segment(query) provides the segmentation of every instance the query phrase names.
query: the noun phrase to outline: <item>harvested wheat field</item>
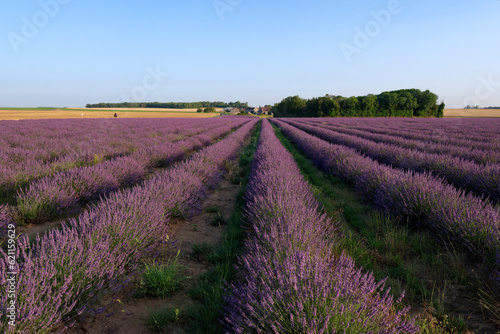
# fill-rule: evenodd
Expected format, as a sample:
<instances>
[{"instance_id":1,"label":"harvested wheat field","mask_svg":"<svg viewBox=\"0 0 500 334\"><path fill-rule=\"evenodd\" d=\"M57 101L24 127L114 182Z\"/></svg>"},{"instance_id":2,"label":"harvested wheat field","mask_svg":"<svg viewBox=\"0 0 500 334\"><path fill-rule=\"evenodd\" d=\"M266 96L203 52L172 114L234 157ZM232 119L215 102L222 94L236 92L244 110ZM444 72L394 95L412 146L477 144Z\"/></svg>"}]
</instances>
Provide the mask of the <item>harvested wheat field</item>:
<instances>
[{"instance_id":1,"label":"harvested wheat field","mask_svg":"<svg viewBox=\"0 0 500 334\"><path fill-rule=\"evenodd\" d=\"M444 112L444 117L476 117L481 118L500 117L500 109L445 109Z\"/></svg>"},{"instance_id":2,"label":"harvested wheat field","mask_svg":"<svg viewBox=\"0 0 500 334\"><path fill-rule=\"evenodd\" d=\"M89 109L82 108L54 109L47 110L43 109L14 109L0 109L0 120L44 119L57 119L92 118L113 118L116 112L118 118L205 118L217 116L219 113L197 113L195 109L155 109L151 108L137 109L129 109L121 108L107 109L103 108Z\"/></svg>"}]
</instances>

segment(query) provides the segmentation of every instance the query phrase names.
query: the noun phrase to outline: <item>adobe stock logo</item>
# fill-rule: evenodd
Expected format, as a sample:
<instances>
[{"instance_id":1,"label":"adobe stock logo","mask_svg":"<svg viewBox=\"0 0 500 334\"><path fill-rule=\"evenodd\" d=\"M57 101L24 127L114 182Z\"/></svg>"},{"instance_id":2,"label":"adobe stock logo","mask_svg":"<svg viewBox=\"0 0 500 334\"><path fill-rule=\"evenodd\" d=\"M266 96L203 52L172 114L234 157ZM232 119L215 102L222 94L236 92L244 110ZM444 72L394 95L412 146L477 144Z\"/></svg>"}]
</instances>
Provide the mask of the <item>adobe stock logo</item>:
<instances>
[{"instance_id":1,"label":"adobe stock logo","mask_svg":"<svg viewBox=\"0 0 500 334\"><path fill-rule=\"evenodd\" d=\"M222 21L224 20L224 16L226 12L231 12L244 1L242 0L222 0L224 1L219 0L215 0L213 3L214 8L218 15L220 20Z\"/></svg>"},{"instance_id":2,"label":"adobe stock logo","mask_svg":"<svg viewBox=\"0 0 500 334\"><path fill-rule=\"evenodd\" d=\"M486 100L496 93L498 88L500 88L500 81L495 81L493 74L489 74L487 78L483 76L478 77L479 84L477 85L473 95L470 95L465 98L463 102L463 106L471 106L475 107L480 105L480 102Z\"/></svg>"},{"instance_id":3,"label":"adobe stock logo","mask_svg":"<svg viewBox=\"0 0 500 334\"><path fill-rule=\"evenodd\" d=\"M390 25L394 16L400 14L403 10L400 0L390 0L387 5L388 8L378 11L371 10L370 14L374 20L367 22L363 29L357 26L354 29L355 35L353 39L353 43L351 44L344 42L340 43L340 48L344 57L348 63L351 63L354 55L358 55L371 44L372 40L381 34L382 30Z\"/></svg>"},{"instance_id":4,"label":"adobe stock logo","mask_svg":"<svg viewBox=\"0 0 500 334\"><path fill-rule=\"evenodd\" d=\"M39 1L40 10L33 14L31 18L23 17L22 20L23 23L20 34L12 32L8 33L7 37L13 50L17 53L20 51L20 46L28 44L30 40L34 39L40 31L43 28L48 24L51 18L53 18L59 14L61 6L67 4L72 0L47 0L43 1Z\"/></svg>"},{"instance_id":5,"label":"adobe stock logo","mask_svg":"<svg viewBox=\"0 0 500 334\"><path fill-rule=\"evenodd\" d=\"M143 102L148 98L148 93L153 91L157 89L164 81L167 76L168 78L168 73L161 71L160 67L157 65L155 69L154 69L149 66L146 68L147 74L143 77L141 85L137 85L131 89L129 93L122 94L119 99L115 100L114 103L133 102Z\"/></svg>"}]
</instances>

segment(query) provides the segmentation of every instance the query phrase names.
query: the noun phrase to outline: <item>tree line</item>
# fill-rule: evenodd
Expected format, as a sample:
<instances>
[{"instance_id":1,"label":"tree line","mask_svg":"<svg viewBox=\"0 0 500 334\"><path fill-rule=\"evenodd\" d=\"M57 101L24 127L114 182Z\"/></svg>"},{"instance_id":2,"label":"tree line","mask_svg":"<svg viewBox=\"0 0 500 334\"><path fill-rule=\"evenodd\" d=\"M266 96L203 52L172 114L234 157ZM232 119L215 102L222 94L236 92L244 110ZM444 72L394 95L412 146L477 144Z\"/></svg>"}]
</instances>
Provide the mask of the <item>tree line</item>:
<instances>
[{"instance_id":1,"label":"tree line","mask_svg":"<svg viewBox=\"0 0 500 334\"><path fill-rule=\"evenodd\" d=\"M105 103L87 104L85 108L165 108L184 109L207 108L213 107L214 108L225 108L227 107L244 108L248 107L248 102L239 102L241 101L231 102L227 103L219 101L212 102L206 101L201 101L199 102L133 102L111 103Z\"/></svg>"},{"instance_id":2,"label":"tree line","mask_svg":"<svg viewBox=\"0 0 500 334\"><path fill-rule=\"evenodd\" d=\"M369 94L365 96L349 97L328 94L323 97L315 97L311 99L303 99L298 96L289 96L273 106L272 111L275 117L443 117L444 103L437 104L438 96L428 90L424 91L417 89L403 89L401 90L383 92L377 95Z\"/></svg>"},{"instance_id":3,"label":"tree line","mask_svg":"<svg viewBox=\"0 0 500 334\"><path fill-rule=\"evenodd\" d=\"M482 107L482 108L478 106L479 105L473 106L467 105L467 106L463 108L466 109L500 109L500 107L498 106L494 106Z\"/></svg>"}]
</instances>

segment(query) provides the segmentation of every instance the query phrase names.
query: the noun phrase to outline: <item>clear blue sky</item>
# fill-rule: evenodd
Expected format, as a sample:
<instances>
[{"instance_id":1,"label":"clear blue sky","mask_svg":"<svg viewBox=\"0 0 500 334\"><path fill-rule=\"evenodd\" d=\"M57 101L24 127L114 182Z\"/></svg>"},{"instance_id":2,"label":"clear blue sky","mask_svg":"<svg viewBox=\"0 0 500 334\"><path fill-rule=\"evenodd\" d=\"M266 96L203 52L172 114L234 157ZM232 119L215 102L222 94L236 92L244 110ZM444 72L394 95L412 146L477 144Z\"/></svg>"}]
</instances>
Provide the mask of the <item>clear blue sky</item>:
<instances>
[{"instance_id":1,"label":"clear blue sky","mask_svg":"<svg viewBox=\"0 0 500 334\"><path fill-rule=\"evenodd\" d=\"M148 101L246 101L255 106L275 103L292 94L307 98L329 94L351 96L404 88L428 89L436 93L450 107L462 107L464 103L478 101L480 106L500 105L500 0L320 0L316 1L276 0L144 0L59 0L23 1L1 0L0 27L0 107L83 106L89 103L143 100ZM382 16L378 23L372 13L390 13ZM160 71L154 78L150 72Z\"/></svg>"}]
</instances>

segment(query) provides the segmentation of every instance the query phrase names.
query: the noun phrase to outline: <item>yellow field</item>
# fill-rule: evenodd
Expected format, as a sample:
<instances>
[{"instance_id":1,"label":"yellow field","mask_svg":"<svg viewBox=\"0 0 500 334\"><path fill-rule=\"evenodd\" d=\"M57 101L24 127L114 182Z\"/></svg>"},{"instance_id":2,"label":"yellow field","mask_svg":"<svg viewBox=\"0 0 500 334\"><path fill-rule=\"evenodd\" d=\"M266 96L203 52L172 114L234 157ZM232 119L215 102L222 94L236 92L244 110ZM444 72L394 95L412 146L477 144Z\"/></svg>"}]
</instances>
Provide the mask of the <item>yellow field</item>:
<instances>
[{"instance_id":1,"label":"yellow field","mask_svg":"<svg viewBox=\"0 0 500 334\"><path fill-rule=\"evenodd\" d=\"M500 109L444 109L444 117L500 117Z\"/></svg>"},{"instance_id":2,"label":"yellow field","mask_svg":"<svg viewBox=\"0 0 500 334\"><path fill-rule=\"evenodd\" d=\"M119 118L207 118L216 116L220 113L197 113L195 109L154 109L150 108L138 109L115 108L111 109L95 108L91 109L79 108L73 108L69 109L39 110L14 109L10 110L0 110L0 120L42 119L95 118L113 118L115 112Z\"/></svg>"}]
</instances>

